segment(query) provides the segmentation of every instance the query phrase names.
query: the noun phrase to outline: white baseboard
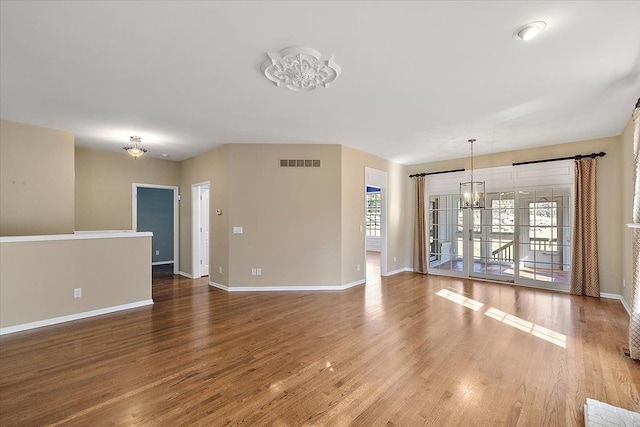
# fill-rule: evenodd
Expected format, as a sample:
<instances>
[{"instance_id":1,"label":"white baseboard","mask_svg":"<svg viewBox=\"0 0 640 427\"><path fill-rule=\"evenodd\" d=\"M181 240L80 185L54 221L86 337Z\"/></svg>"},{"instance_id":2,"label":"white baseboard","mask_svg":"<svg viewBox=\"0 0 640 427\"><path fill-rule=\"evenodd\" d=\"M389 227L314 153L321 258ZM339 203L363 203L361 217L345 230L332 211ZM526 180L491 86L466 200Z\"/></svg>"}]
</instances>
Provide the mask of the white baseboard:
<instances>
[{"instance_id":1,"label":"white baseboard","mask_svg":"<svg viewBox=\"0 0 640 427\"><path fill-rule=\"evenodd\" d=\"M227 291L229 291L229 290L228 286L224 285L211 281L209 281L209 285L216 288Z\"/></svg>"},{"instance_id":2,"label":"white baseboard","mask_svg":"<svg viewBox=\"0 0 640 427\"><path fill-rule=\"evenodd\" d=\"M178 274L185 277L192 279L193 279L193 276L190 274L182 271L178 271Z\"/></svg>"},{"instance_id":3,"label":"white baseboard","mask_svg":"<svg viewBox=\"0 0 640 427\"><path fill-rule=\"evenodd\" d=\"M620 300L622 304L629 316L631 316L631 311L630 307L624 298L619 294L603 293L601 291L600 296L601 298L614 299Z\"/></svg>"},{"instance_id":4,"label":"white baseboard","mask_svg":"<svg viewBox=\"0 0 640 427\"><path fill-rule=\"evenodd\" d=\"M343 285L332 285L310 286L269 286L261 287L239 286L231 286L231 287L210 281L208 285L230 292L269 292L292 291L326 291L345 290L352 287L366 283L364 279Z\"/></svg>"},{"instance_id":5,"label":"white baseboard","mask_svg":"<svg viewBox=\"0 0 640 427\"><path fill-rule=\"evenodd\" d=\"M164 261L152 262L152 266L161 265L174 264L174 261L172 260L168 261Z\"/></svg>"},{"instance_id":6,"label":"white baseboard","mask_svg":"<svg viewBox=\"0 0 640 427\"><path fill-rule=\"evenodd\" d=\"M31 329L82 319L101 315L124 310L145 306L154 304L152 299L115 306L64 316L33 322L18 325L2 328L0 328L0 335L8 334Z\"/></svg>"},{"instance_id":7,"label":"white baseboard","mask_svg":"<svg viewBox=\"0 0 640 427\"><path fill-rule=\"evenodd\" d=\"M397 270L390 271L383 275L384 277L393 275L404 272L413 272L413 268L406 267L406 268L397 269Z\"/></svg>"}]
</instances>

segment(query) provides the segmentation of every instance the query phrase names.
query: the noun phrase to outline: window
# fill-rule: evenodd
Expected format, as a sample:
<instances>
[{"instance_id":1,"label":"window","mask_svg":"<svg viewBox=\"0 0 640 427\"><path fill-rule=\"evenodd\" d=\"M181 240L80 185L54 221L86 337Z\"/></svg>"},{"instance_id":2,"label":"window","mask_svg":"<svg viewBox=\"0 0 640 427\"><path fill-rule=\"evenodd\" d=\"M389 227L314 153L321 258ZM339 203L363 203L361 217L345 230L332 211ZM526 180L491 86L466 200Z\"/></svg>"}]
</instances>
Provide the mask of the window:
<instances>
[{"instance_id":1,"label":"window","mask_svg":"<svg viewBox=\"0 0 640 427\"><path fill-rule=\"evenodd\" d=\"M372 193L367 193L366 228L366 236L373 237L381 237L381 216L382 212L381 201L381 194L378 189L378 192Z\"/></svg>"},{"instance_id":2,"label":"window","mask_svg":"<svg viewBox=\"0 0 640 427\"><path fill-rule=\"evenodd\" d=\"M520 191L519 259L520 263L519 274L521 278L561 284L569 284L570 274L570 238L571 234L570 223L570 189L555 188L551 189Z\"/></svg>"},{"instance_id":3,"label":"window","mask_svg":"<svg viewBox=\"0 0 640 427\"><path fill-rule=\"evenodd\" d=\"M491 229L492 233L514 233L515 218L514 199L491 199L491 215L492 227Z\"/></svg>"},{"instance_id":4,"label":"window","mask_svg":"<svg viewBox=\"0 0 640 427\"><path fill-rule=\"evenodd\" d=\"M531 251L541 251L551 253L557 253L558 247L557 242L558 210L556 201L551 201L547 202L529 202L529 239Z\"/></svg>"}]
</instances>

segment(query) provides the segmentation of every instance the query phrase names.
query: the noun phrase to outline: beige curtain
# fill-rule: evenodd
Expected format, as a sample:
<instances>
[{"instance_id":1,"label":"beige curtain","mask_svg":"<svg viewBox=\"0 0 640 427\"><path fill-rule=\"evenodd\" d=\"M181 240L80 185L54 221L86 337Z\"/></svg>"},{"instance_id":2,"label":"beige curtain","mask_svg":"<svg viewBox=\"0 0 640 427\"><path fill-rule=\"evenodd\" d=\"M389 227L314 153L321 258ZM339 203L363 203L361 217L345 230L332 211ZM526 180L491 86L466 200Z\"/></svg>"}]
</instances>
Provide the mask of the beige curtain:
<instances>
[{"instance_id":1,"label":"beige curtain","mask_svg":"<svg viewBox=\"0 0 640 427\"><path fill-rule=\"evenodd\" d=\"M631 314L629 330L629 346L631 358L640 360L640 229L632 228L632 237L632 281L630 289L631 293ZM640 224L640 108L636 108L633 114L634 132L634 143L633 147L634 165L634 190L632 219L635 224Z\"/></svg>"},{"instance_id":2,"label":"beige curtain","mask_svg":"<svg viewBox=\"0 0 640 427\"><path fill-rule=\"evenodd\" d=\"M596 206L596 158L575 160L574 209L574 221L573 238L571 252L571 280L570 293L577 295L584 295L596 297L600 297L598 260Z\"/></svg>"},{"instance_id":3,"label":"beige curtain","mask_svg":"<svg viewBox=\"0 0 640 427\"><path fill-rule=\"evenodd\" d=\"M414 255L413 266L414 272L426 274L428 266L427 245L427 219L426 199L425 177L415 177L415 210L414 233Z\"/></svg>"}]
</instances>

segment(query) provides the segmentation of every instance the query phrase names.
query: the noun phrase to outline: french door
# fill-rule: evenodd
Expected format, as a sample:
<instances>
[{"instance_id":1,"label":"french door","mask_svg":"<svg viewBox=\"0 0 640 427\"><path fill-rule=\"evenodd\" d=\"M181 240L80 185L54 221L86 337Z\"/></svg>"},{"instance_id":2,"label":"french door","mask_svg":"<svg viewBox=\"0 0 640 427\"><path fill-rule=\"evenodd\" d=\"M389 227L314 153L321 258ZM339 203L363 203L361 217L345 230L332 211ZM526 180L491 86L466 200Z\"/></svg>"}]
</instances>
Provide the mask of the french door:
<instances>
[{"instance_id":1,"label":"french door","mask_svg":"<svg viewBox=\"0 0 640 427\"><path fill-rule=\"evenodd\" d=\"M565 290L568 286L570 274L569 266L570 248L570 189L536 189L515 191L490 192L486 194L485 210L459 210L459 194L431 195L429 199L429 247L430 273L479 278L517 283Z\"/></svg>"}]
</instances>

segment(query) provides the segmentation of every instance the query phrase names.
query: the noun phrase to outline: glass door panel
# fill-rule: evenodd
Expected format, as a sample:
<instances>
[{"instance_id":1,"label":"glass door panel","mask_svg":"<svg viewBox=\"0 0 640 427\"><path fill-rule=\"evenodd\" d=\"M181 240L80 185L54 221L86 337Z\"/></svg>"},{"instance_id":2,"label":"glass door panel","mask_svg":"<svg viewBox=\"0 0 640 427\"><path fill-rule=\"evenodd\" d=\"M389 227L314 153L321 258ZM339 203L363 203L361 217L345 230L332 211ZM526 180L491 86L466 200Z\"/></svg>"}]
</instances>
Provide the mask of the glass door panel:
<instances>
[{"instance_id":1,"label":"glass door panel","mask_svg":"<svg viewBox=\"0 0 640 427\"><path fill-rule=\"evenodd\" d=\"M501 280L513 280L514 274L514 253L515 207L514 192L493 192L486 195L485 210L473 210L472 214L473 222L473 266L471 270L473 276Z\"/></svg>"},{"instance_id":2,"label":"glass door panel","mask_svg":"<svg viewBox=\"0 0 640 427\"><path fill-rule=\"evenodd\" d=\"M526 280L533 280L541 282L567 284L570 277L569 261L570 253L570 221L569 194L567 190L550 189L552 190L539 190L523 191L519 193L520 198L519 213L520 224L519 229L519 277Z\"/></svg>"},{"instance_id":3,"label":"glass door panel","mask_svg":"<svg viewBox=\"0 0 640 427\"><path fill-rule=\"evenodd\" d=\"M458 193L450 195L445 195L431 196L429 202L430 209L429 216L430 221L429 234L429 262L430 270L444 274L450 274L459 275L463 273L464 269L463 256L465 251L462 238L463 223L460 214Z\"/></svg>"}]
</instances>

